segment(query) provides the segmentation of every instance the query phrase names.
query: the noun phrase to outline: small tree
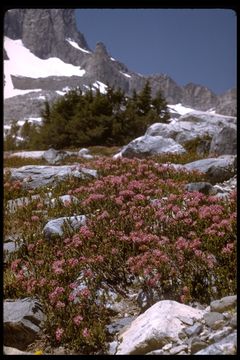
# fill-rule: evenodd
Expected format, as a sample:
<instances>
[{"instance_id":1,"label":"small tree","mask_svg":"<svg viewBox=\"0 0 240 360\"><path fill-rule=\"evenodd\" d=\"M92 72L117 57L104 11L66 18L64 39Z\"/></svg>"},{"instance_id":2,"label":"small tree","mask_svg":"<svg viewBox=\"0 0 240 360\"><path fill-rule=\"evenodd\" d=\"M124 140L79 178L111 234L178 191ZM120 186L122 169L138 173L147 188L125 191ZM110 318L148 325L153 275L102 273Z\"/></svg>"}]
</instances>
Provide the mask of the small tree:
<instances>
[{"instance_id":1,"label":"small tree","mask_svg":"<svg viewBox=\"0 0 240 360\"><path fill-rule=\"evenodd\" d=\"M141 91L137 96L137 100L138 110L139 115L144 115L150 110L151 106L151 88L149 80L148 80Z\"/></svg>"},{"instance_id":2,"label":"small tree","mask_svg":"<svg viewBox=\"0 0 240 360\"><path fill-rule=\"evenodd\" d=\"M152 100L152 103L151 101L154 111L155 109L158 115L158 119L157 121L165 123L170 119L170 115L167 107L167 103L165 99L162 95L162 92L159 90L156 95Z\"/></svg>"},{"instance_id":3,"label":"small tree","mask_svg":"<svg viewBox=\"0 0 240 360\"><path fill-rule=\"evenodd\" d=\"M15 119L11 121L10 126L11 126L10 129L6 135L4 139L4 149L5 151L16 150L17 148L17 138L19 131L20 127L17 123L17 119L16 121Z\"/></svg>"}]
</instances>

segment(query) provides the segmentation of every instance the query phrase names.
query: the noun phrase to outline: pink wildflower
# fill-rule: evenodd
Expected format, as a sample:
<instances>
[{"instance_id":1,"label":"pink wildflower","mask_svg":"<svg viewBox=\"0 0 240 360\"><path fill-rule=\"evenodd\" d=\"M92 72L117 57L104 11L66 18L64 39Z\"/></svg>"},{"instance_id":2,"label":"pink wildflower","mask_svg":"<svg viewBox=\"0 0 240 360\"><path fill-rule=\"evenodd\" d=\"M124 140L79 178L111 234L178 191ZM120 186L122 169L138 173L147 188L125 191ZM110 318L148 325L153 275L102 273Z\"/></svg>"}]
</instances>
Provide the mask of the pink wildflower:
<instances>
[{"instance_id":1,"label":"pink wildflower","mask_svg":"<svg viewBox=\"0 0 240 360\"><path fill-rule=\"evenodd\" d=\"M94 194L90 194L89 197L82 202L83 205L86 206L92 203L93 202L105 199L105 195L96 193Z\"/></svg>"},{"instance_id":2,"label":"pink wildflower","mask_svg":"<svg viewBox=\"0 0 240 360\"><path fill-rule=\"evenodd\" d=\"M63 329L58 327L55 333L56 340L59 342L61 341L62 336L64 332L64 330Z\"/></svg>"},{"instance_id":3,"label":"pink wildflower","mask_svg":"<svg viewBox=\"0 0 240 360\"><path fill-rule=\"evenodd\" d=\"M37 204L37 209L42 209L44 206L42 202L41 202Z\"/></svg>"},{"instance_id":4,"label":"pink wildflower","mask_svg":"<svg viewBox=\"0 0 240 360\"><path fill-rule=\"evenodd\" d=\"M80 295L85 298L89 298L89 297L91 293L89 289L88 288L84 288L84 289L80 291Z\"/></svg>"},{"instance_id":5,"label":"pink wildflower","mask_svg":"<svg viewBox=\"0 0 240 360\"><path fill-rule=\"evenodd\" d=\"M92 278L94 274L93 273L91 269L88 269L84 271L84 276L88 278Z\"/></svg>"},{"instance_id":6,"label":"pink wildflower","mask_svg":"<svg viewBox=\"0 0 240 360\"><path fill-rule=\"evenodd\" d=\"M189 248L188 247L189 245L187 240L180 236L177 240L176 243L176 247L178 250L183 249Z\"/></svg>"},{"instance_id":7,"label":"pink wildflower","mask_svg":"<svg viewBox=\"0 0 240 360\"><path fill-rule=\"evenodd\" d=\"M52 305L58 301L58 299L59 295L60 295L65 292L64 288L60 287L56 287L53 292L52 292L48 295L51 303Z\"/></svg>"},{"instance_id":8,"label":"pink wildflower","mask_svg":"<svg viewBox=\"0 0 240 360\"><path fill-rule=\"evenodd\" d=\"M63 256L63 252L60 250L59 249L56 253L57 258L58 257L62 257Z\"/></svg>"},{"instance_id":9,"label":"pink wildflower","mask_svg":"<svg viewBox=\"0 0 240 360\"><path fill-rule=\"evenodd\" d=\"M83 330L82 335L83 333L83 337L87 338L90 337L90 333L88 329L88 328L85 327Z\"/></svg>"},{"instance_id":10,"label":"pink wildflower","mask_svg":"<svg viewBox=\"0 0 240 360\"><path fill-rule=\"evenodd\" d=\"M35 245L31 243L31 245L30 243L27 247L28 251L33 251L35 247Z\"/></svg>"},{"instance_id":11,"label":"pink wildflower","mask_svg":"<svg viewBox=\"0 0 240 360\"><path fill-rule=\"evenodd\" d=\"M31 217L31 221L36 222L37 222L41 219L36 215L34 215Z\"/></svg>"},{"instance_id":12,"label":"pink wildflower","mask_svg":"<svg viewBox=\"0 0 240 360\"><path fill-rule=\"evenodd\" d=\"M16 274L16 279L19 281L21 281L25 279L24 272L25 271L21 270Z\"/></svg>"},{"instance_id":13,"label":"pink wildflower","mask_svg":"<svg viewBox=\"0 0 240 360\"><path fill-rule=\"evenodd\" d=\"M39 265L43 265L44 264L44 260L36 260L36 264Z\"/></svg>"},{"instance_id":14,"label":"pink wildflower","mask_svg":"<svg viewBox=\"0 0 240 360\"><path fill-rule=\"evenodd\" d=\"M71 289L75 289L77 287L77 283L73 283L75 282L71 283L70 282L69 287Z\"/></svg>"},{"instance_id":15,"label":"pink wildflower","mask_svg":"<svg viewBox=\"0 0 240 360\"><path fill-rule=\"evenodd\" d=\"M65 307L65 303L61 301L57 301L56 306L55 304L56 308L64 308Z\"/></svg>"},{"instance_id":16,"label":"pink wildflower","mask_svg":"<svg viewBox=\"0 0 240 360\"><path fill-rule=\"evenodd\" d=\"M185 295L181 295L180 298L180 302L184 304L186 301L186 296Z\"/></svg>"},{"instance_id":17,"label":"pink wildflower","mask_svg":"<svg viewBox=\"0 0 240 360\"><path fill-rule=\"evenodd\" d=\"M189 288L186 286L184 286L182 290L183 294L185 294L185 295L189 293Z\"/></svg>"},{"instance_id":18,"label":"pink wildflower","mask_svg":"<svg viewBox=\"0 0 240 360\"><path fill-rule=\"evenodd\" d=\"M39 286L42 287L47 283L47 279L45 278L41 278L39 281Z\"/></svg>"},{"instance_id":19,"label":"pink wildflower","mask_svg":"<svg viewBox=\"0 0 240 360\"><path fill-rule=\"evenodd\" d=\"M96 256L95 260L99 262L103 262L104 261L104 257L101 255L97 255L99 256Z\"/></svg>"},{"instance_id":20,"label":"pink wildflower","mask_svg":"<svg viewBox=\"0 0 240 360\"><path fill-rule=\"evenodd\" d=\"M64 244L69 244L67 243L71 242L71 239L69 238L67 238L63 240Z\"/></svg>"},{"instance_id":21,"label":"pink wildflower","mask_svg":"<svg viewBox=\"0 0 240 360\"><path fill-rule=\"evenodd\" d=\"M228 254L232 253L234 246L234 244L232 243L230 243L226 245L222 250L222 254Z\"/></svg>"},{"instance_id":22,"label":"pink wildflower","mask_svg":"<svg viewBox=\"0 0 240 360\"><path fill-rule=\"evenodd\" d=\"M89 226L82 226L79 231L79 234L83 235L85 238L89 239L93 237L94 235L94 233L87 227Z\"/></svg>"},{"instance_id":23,"label":"pink wildflower","mask_svg":"<svg viewBox=\"0 0 240 360\"><path fill-rule=\"evenodd\" d=\"M65 273L64 272L64 270L62 268L58 267L57 267L53 269L54 273L58 275L61 274Z\"/></svg>"},{"instance_id":24,"label":"pink wildflower","mask_svg":"<svg viewBox=\"0 0 240 360\"><path fill-rule=\"evenodd\" d=\"M114 248L112 248L111 253L114 255L118 253L118 249Z\"/></svg>"},{"instance_id":25,"label":"pink wildflower","mask_svg":"<svg viewBox=\"0 0 240 360\"><path fill-rule=\"evenodd\" d=\"M11 270L15 272L18 266L21 261L21 259L18 259L14 260L11 264Z\"/></svg>"},{"instance_id":26,"label":"pink wildflower","mask_svg":"<svg viewBox=\"0 0 240 360\"><path fill-rule=\"evenodd\" d=\"M63 203L65 207L69 207L71 205L72 201L70 200L65 200Z\"/></svg>"},{"instance_id":27,"label":"pink wildflower","mask_svg":"<svg viewBox=\"0 0 240 360\"><path fill-rule=\"evenodd\" d=\"M31 291L34 290L35 286L36 286L37 280L33 279L31 279L27 281L27 292L29 293L33 292Z\"/></svg>"},{"instance_id":28,"label":"pink wildflower","mask_svg":"<svg viewBox=\"0 0 240 360\"><path fill-rule=\"evenodd\" d=\"M100 214L97 218L98 220L102 220L110 217L109 213L107 211L103 211L102 214Z\"/></svg>"},{"instance_id":29,"label":"pink wildflower","mask_svg":"<svg viewBox=\"0 0 240 360\"><path fill-rule=\"evenodd\" d=\"M74 317L73 320L73 321L75 325L79 326L80 324L83 319L83 317L79 315L78 315Z\"/></svg>"},{"instance_id":30,"label":"pink wildflower","mask_svg":"<svg viewBox=\"0 0 240 360\"><path fill-rule=\"evenodd\" d=\"M115 199L115 203L118 205L122 205L123 203L123 198L121 197L116 197Z\"/></svg>"},{"instance_id":31,"label":"pink wildflower","mask_svg":"<svg viewBox=\"0 0 240 360\"><path fill-rule=\"evenodd\" d=\"M77 235L73 237L72 241L72 245L76 248L77 248L82 245L82 240L79 239L81 238Z\"/></svg>"},{"instance_id":32,"label":"pink wildflower","mask_svg":"<svg viewBox=\"0 0 240 360\"><path fill-rule=\"evenodd\" d=\"M68 301L73 302L75 300L76 296L72 293L68 296Z\"/></svg>"},{"instance_id":33,"label":"pink wildflower","mask_svg":"<svg viewBox=\"0 0 240 360\"><path fill-rule=\"evenodd\" d=\"M78 259L74 258L70 258L69 260L68 258L68 262L69 266L73 268L74 267L77 265L78 265L79 262Z\"/></svg>"}]
</instances>

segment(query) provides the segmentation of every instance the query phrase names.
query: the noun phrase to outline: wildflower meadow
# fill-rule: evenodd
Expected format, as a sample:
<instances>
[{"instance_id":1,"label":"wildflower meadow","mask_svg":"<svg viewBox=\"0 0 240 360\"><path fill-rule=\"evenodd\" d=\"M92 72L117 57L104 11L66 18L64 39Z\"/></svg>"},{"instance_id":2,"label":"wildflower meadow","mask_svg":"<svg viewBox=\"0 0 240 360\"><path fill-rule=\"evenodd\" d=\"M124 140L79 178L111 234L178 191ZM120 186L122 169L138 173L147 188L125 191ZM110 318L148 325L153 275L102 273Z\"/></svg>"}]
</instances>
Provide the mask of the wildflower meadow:
<instances>
[{"instance_id":1,"label":"wildflower meadow","mask_svg":"<svg viewBox=\"0 0 240 360\"><path fill-rule=\"evenodd\" d=\"M103 291L104 287L110 288L120 296L130 289L151 289L158 293L160 299L170 299L188 304L194 301L206 302L236 293L236 191L232 192L227 200L197 192L187 192L184 187L189 182L204 181L204 175L195 171L177 170L168 162L163 163L158 157L146 159L115 159L105 156L100 156L88 161L82 160L83 165L98 171L97 179L83 179L69 178L55 185L33 190L27 190L20 181L12 181L6 172L4 180L4 238L15 234L19 247L6 258L4 270L4 298L16 299L27 297L37 298L43 307L46 318L42 335L46 343L54 347L62 345L85 354L104 354L106 343L110 337L106 328L112 313L106 305L108 301L107 293ZM44 239L43 226L51 219L76 215L86 215L87 222L77 230L64 229L64 236ZM37 194L41 197L19 207L13 214L7 209L7 201L22 197L30 197ZM50 191L53 199L66 194L74 196L78 201L47 203L43 200Z\"/></svg>"}]
</instances>

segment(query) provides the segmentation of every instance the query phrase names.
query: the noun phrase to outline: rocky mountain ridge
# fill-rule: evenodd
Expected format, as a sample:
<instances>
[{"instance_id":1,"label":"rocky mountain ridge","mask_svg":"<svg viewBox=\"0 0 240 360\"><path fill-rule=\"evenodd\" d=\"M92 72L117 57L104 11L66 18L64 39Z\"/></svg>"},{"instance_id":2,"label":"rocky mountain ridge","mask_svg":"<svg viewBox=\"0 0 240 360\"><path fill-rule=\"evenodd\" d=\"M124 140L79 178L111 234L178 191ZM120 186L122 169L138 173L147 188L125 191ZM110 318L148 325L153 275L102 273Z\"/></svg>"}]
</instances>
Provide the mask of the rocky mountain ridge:
<instances>
[{"instance_id":1,"label":"rocky mountain ridge","mask_svg":"<svg viewBox=\"0 0 240 360\"><path fill-rule=\"evenodd\" d=\"M52 101L58 96L62 95L69 89L78 86L84 90L90 86L102 89L107 84L123 89L129 96L134 89L141 90L146 81L150 80L153 96L160 89L170 105L180 103L198 110L206 111L213 108L222 114L236 116L236 89L231 89L220 97L204 86L193 84L188 84L184 86L180 86L166 74L156 74L148 76L143 76L130 70L123 64L112 57L108 52L104 44L100 42L96 44L94 51L90 49L83 34L78 31L76 25L74 9L12 9L5 14L4 33L7 44L7 39L22 41L22 48L30 50L31 54L42 60L41 67L50 59L57 58L66 64L71 64L75 71L82 69L81 75L64 75L64 71L56 77L49 72L43 76L32 76L30 71L26 77L26 71L15 73L13 64L10 68L10 78L13 90L10 96L5 96L4 111L4 120L7 124L13 119L23 120L33 116L39 116L39 111L45 100ZM4 56L6 68L13 59L9 54L9 50L6 45L4 49ZM22 93L15 90L24 90ZM23 62L23 67L27 64Z\"/></svg>"}]
</instances>

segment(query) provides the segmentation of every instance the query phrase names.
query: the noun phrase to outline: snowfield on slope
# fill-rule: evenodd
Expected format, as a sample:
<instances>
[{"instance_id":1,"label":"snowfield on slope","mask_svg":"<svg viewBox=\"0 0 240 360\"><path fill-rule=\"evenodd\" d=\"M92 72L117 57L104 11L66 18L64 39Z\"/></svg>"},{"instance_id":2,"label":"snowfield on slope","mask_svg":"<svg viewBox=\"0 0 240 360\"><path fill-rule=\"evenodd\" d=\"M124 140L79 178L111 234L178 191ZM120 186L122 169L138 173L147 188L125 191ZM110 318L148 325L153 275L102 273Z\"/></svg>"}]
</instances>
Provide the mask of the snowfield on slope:
<instances>
[{"instance_id":1,"label":"snowfield on slope","mask_svg":"<svg viewBox=\"0 0 240 360\"><path fill-rule=\"evenodd\" d=\"M90 54L91 52L87 50L80 47L75 41L70 38L67 38L66 41L67 41L71 44L70 45L79 50L86 53Z\"/></svg>"},{"instance_id":2,"label":"snowfield on slope","mask_svg":"<svg viewBox=\"0 0 240 360\"><path fill-rule=\"evenodd\" d=\"M12 82L11 75L31 77L32 78L41 78L51 76L82 76L85 74L85 70L81 69L80 67L68 64L56 57L50 58L44 60L39 58L32 53L24 46L21 40L13 40L7 37L4 37L4 47L8 56L9 60L4 60L4 71L5 79L4 94L4 98L9 98L17 95L21 95L27 93L31 91L41 91L41 89L37 89L21 90L15 89Z\"/></svg>"}]
</instances>

